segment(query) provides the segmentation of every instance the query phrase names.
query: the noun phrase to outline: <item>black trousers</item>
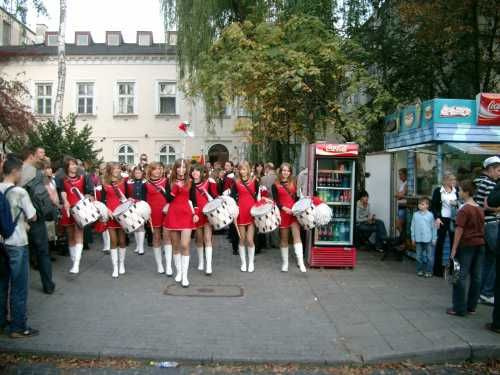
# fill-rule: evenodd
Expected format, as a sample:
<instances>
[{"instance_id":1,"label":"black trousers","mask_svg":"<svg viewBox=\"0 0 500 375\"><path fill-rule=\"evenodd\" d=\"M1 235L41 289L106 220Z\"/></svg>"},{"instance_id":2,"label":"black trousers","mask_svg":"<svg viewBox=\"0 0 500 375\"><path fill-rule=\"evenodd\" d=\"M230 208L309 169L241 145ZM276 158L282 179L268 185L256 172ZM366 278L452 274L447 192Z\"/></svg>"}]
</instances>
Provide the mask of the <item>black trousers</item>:
<instances>
[{"instance_id":1,"label":"black trousers","mask_svg":"<svg viewBox=\"0 0 500 375\"><path fill-rule=\"evenodd\" d=\"M500 329L500 277L498 277L500 274L500 229L497 236L496 257L496 274L497 276L495 281L494 294L494 300L493 319L492 326L496 329Z\"/></svg>"},{"instance_id":2,"label":"black trousers","mask_svg":"<svg viewBox=\"0 0 500 375\"><path fill-rule=\"evenodd\" d=\"M54 291L55 285L52 279L52 266L49 253L48 236L46 224L43 218L38 218L38 221L30 223L30 229L28 233L29 247L30 252L34 255L38 264L38 269L40 274L43 290L46 292Z\"/></svg>"},{"instance_id":3,"label":"black trousers","mask_svg":"<svg viewBox=\"0 0 500 375\"><path fill-rule=\"evenodd\" d=\"M450 243L450 249L453 244L454 231L451 230L451 218L442 218L443 225L441 225L437 232L437 240L435 249L434 262L433 272L435 276L442 277L444 273L443 260L443 248L447 233L448 234Z\"/></svg>"}]
</instances>

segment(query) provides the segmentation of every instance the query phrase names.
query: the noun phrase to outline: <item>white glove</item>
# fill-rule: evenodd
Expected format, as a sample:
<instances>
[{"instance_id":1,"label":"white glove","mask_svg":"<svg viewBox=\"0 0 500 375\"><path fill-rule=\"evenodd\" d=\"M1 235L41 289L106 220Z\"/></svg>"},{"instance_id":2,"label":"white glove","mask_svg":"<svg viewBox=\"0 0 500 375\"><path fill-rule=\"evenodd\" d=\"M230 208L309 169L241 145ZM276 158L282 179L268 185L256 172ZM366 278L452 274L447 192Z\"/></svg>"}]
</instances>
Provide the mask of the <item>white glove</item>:
<instances>
[{"instance_id":1,"label":"white glove","mask_svg":"<svg viewBox=\"0 0 500 375\"><path fill-rule=\"evenodd\" d=\"M169 209L169 204L166 204L163 208L162 212L165 214L167 214L167 213Z\"/></svg>"}]
</instances>

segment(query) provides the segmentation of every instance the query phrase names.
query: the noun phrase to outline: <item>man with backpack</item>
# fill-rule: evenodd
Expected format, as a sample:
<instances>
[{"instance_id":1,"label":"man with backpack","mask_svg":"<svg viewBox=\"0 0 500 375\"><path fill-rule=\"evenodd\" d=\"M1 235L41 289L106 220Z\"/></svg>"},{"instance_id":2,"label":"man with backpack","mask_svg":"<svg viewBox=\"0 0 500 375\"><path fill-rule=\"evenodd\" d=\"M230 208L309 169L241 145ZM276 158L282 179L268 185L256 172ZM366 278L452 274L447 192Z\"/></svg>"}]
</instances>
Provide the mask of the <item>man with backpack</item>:
<instances>
[{"instance_id":1,"label":"man with backpack","mask_svg":"<svg viewBox=\"0 0 500 375\"><path fill-rule=\"evenodd\" d=\"M16 186L21 178L22 163L18 158L10 157L3 164L4 179L0 186L0 233L4 239L0 252L0 330L8 333L11 338L24 338L38 335L38 331L29 327L27 323L27 305L29 274L29 262L27 229L29 225L26 220L36 221L37 215L29 196L23 188ZM10 325L7 321L8 302L10 306Z\"/></svg>"},{"instance_id":2,"label":"man with backpack","mask_svg":"<svg viewBox=\"0 0 500 375\"><path fill-rule=\"evenodd\" d=\"M39 161L37 157L41 157L42 153L36 150L41 150L41 148L26 148L22 154L23 161L22 175L21 180L19 185L26 189L35 208L37 213L37 220L31 223L28 233L29 243L29 247L37 262L44 293L51 294L55 291L55 284L52 279L52 266L49 251L48 236L46 224L46 220L53 220L56 213L56 211L44 183L44 172L36 168Z\"/></svg>"}]
</instances>

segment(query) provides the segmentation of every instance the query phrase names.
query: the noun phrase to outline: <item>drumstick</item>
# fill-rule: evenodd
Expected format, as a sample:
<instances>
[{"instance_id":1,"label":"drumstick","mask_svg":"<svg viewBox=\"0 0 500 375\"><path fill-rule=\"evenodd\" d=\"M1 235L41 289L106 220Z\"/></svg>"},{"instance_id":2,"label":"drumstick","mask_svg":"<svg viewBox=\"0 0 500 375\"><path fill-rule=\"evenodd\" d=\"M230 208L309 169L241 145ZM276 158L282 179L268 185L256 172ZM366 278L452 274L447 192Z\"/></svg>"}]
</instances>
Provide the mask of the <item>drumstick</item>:
<instances>
[{"instance_id":1,"label":"drumstick","mask_svg":"<svg viewBox=\"0 0 500 375\"><path fill-rule=\"evenodd\" d=\"M239 239L241 239L241 236L239 228L237 224L237 219L235 216L234 221L234 222L236 229L236 231L238 235Z\"/></svg>"},{"instance_id":2,"label":"drumstick","mask_svg":"<svg viewBox=\"0 0 500 375\"><path fill-rule=\"evenodd\" d=\"M209 201L212 201L213 199L213 198L208 192L206 189L203 189L203 191L206 195Z\"/></svg>"},{"instance_id":3,"label":"drumstick","mask_svg":"<svg viewBox=\"0 0 500 375\"><path fill-rule=\"evenodd\" d=\"M193 204L191 200L188 201L193 215L194 215L196 214L194 209Z\"/></svg>"}]
</instances>

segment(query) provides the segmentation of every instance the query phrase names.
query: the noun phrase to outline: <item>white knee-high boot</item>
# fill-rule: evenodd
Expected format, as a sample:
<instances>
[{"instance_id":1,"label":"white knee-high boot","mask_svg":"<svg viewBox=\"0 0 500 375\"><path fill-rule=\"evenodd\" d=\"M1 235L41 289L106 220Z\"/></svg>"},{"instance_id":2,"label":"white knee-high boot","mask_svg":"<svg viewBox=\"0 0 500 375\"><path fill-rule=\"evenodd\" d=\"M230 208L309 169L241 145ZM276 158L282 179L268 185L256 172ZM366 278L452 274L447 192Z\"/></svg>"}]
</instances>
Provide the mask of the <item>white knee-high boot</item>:
<instances>
[{"instance_id":1,"label":"white knee-high boot","mask_svg":"<svg viewBox=\"0 0 500 375\"><path fill-rule=\"evenodd\" d=\"M83 249L83 244L82 244L79 243L74 246L74 258L73 265L70 271L69 272L74 274L78 274L79 272L79 267Z\"/></svg>"},{"instance_id":2,"label":"white knee-high boot","mask_svg":"<svg viewBox=\"0 0 500 375\"><path fill-rule=\"evenodd\" d=\"M102 251L105 252L111 251L110 250L110 245L111 247L110 239L110 235L108 230L107 230L102 233L103 244L103 248Z\"/></svg>"},{"instance_id":3,"label":"white knee-high boot","mask_svg":"<svg viewBox=\"0 0 500 375\"><path fill-rule=\"evenodd\" d=\"M204 269L204 248L202 245L201 247L197 247L198 261L198 269L199 271L203 271Z\"/></svg>"},{"instance_id":4,"label":"white knee-high boot","mask_svg":"<svg viewBox=\"0 0 500 375\"><path fill-rule=\"evenodd\" d=\"M182 287L189 287L188 274L189 266L190 256L183 256L181 257L182 267L182 281L181 283Z\"/></svg>"},{"instance_id":5,"label":"white knee-high boot","mask_svg":"<svg viewBox=\"0 0 500 375\"><path fill-rule=\"evenodd\" d=\"M289 251L288 246L286 247L281 247L282 265L281 271L284 272L288 272L289 260Z\"/></svg>"},{"instance_id":6,"label":"white knee-high boot","mask_svg":"<svg viewBox=\"0 0 500 375\"><path fill-rule=\"evenodd\" d=\"M246 250L244 244L242 247L240 244L239 248L239 252L241 263L241 268L240 268L242 272L247 272L246 255Z\"/></svg>"},{"instance_id":7,"label":"white knee-high boot","mask_svg":"<svg viewBox=\"0 0 500 375\"><path fill-rule=\"evenodd\" d=\"M206 275L211 275L212 273L212 256L213 250L212 246L207 246L205 249L206 263L206 267L205 271Z\"/></svg>"},{"instance_id":8,"label":"white knee-high boot","mask_svg":"<svg viewBox=\"0 0 500 375\"><path fill-rule=\"evenodd\" d=\"M144 247L145 231L143 230L141 231L139 231L135 232L136 240L137 252L139 255L143 255L144 253Z\"/></svg>"},{"instance_id":9,"label":"white knee-high boot","mask_svg":"<svg viewBox=\"0 0 500 375\"><path fill-rule=\"evenodd\" d=\"M72 261L73 262L74 262L75 256L75 246L69 246L70 257Z\"/></svg>"},{"instance_id":10,"label":"white knee-high boot","mask_svg":"<svg viewBox=\"0 0 500 375\"><path fill-rule=\"evenodd\" d=\"M173 255L174 262L176 270L176 274L175 279L176 282L181 282L182 280L182 267L181 254L179 253Z\"/></svg>"},{"instance_id":11,"label":"white knee-high boot","mask_svg":"<svg viewBox=\"0 0 500 375\"><path fill-rule=\"evenodd\" d=\"M301 272L306 272L306 268L304 263L303 254L303 248L302 243L296 243L294 244L295 256L296 254L298 264Z\"/></svg>"},{"instance_id":12,"label":"white knee-high boot","mask_svg":"<svg viewBox=\"0 0 500 375\"><path fill-rule=\"evenodd\" d=\"M112 277L114 278L118 278L119 274L118 259L118 250L116 249L111 249L110 251L110 255L112 263L113 269Z\"/></svg>"},{"instance_id":13,"label":"white knee-high boot","mask_svg":"<svg viewBox=\"0 0 500 375\"><path fill-rule=\"evenodd\" d=\"M248 247L248 272L254 272L254 262L255 250L255 246L251 246L253 247Z\"/></svg>"},{"instance_id":14,"label":"white knee-high boot","mask_svg":"<svg viewBox=\"0 0 500 375\"><path fill-rule=\"evenodd\" d=\"M172 245L170 244L166 244L168 245L164 245L164 253L166 261L166 274L167 276L171 276L173 275L172 264Z\"/></svg>"},{"instance_id":15,"label":"white knee-high boot","mask_svg":"<svg viewBox=\"0 0 500 375\"><path fill-rule=\"evenodd\" d=\"M126 248L119 248L119 274L125 274L125 262L126 252Z\"/></svg>"},{"instance_id":16,"label":"white knee-high boot","mask_svg":"<svg viewBox=\"0 0 500 375\"><path fill-rule=\"evenodd\" d=\"M153 250L155 260L157 267L157 272L161 274L165 273L164 268L162 262L161 248L157 247L154 247Z\"/></svg>"}]
</instances>

